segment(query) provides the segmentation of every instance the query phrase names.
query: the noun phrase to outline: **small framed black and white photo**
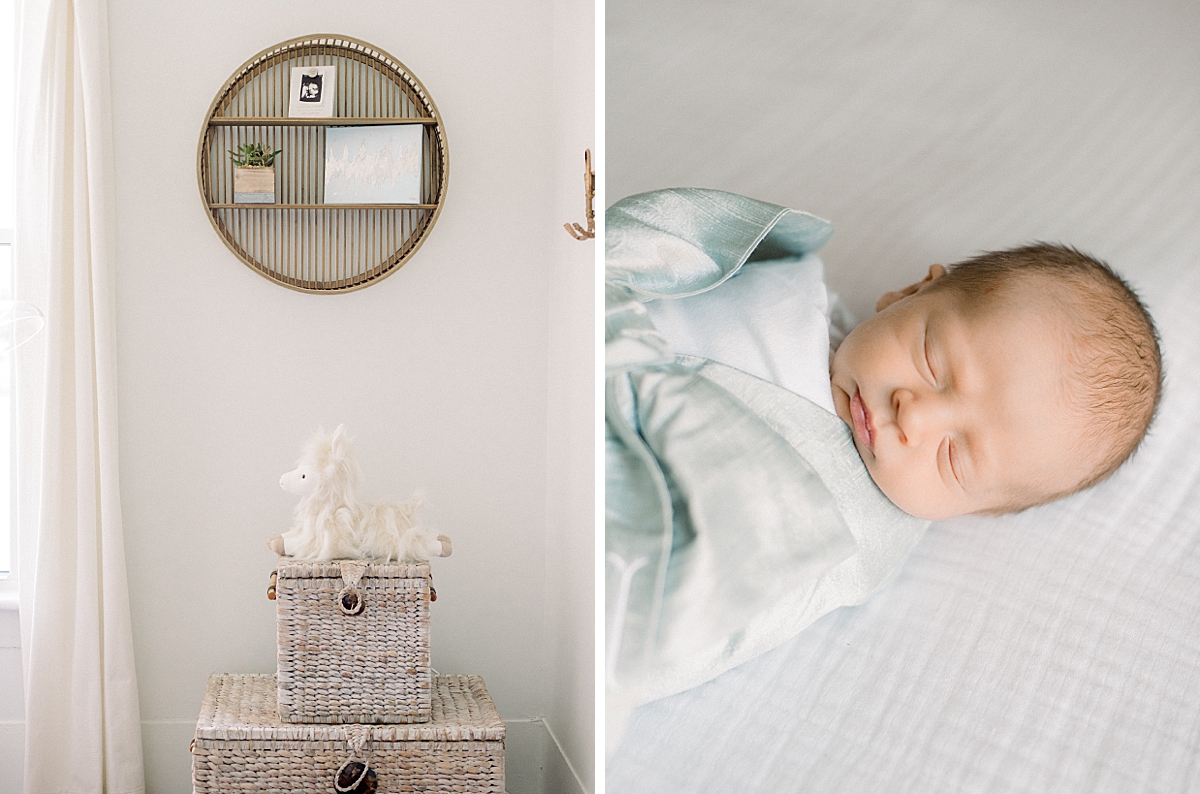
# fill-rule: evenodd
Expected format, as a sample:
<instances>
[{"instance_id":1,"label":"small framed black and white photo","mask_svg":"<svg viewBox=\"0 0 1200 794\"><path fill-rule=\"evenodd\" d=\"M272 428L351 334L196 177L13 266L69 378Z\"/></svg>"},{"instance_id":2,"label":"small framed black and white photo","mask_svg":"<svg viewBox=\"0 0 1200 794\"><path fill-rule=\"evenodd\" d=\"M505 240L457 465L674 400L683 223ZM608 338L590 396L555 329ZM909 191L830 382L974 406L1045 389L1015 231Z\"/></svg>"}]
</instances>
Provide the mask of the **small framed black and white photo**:
<instances>
[{"instance_id":1,"label":"small framed black and white photo","mask_svg":"<svg viewBox=\"0 0 1200 794\"><path fill-rule=\"evenodd\" d=\"M336 88L336 66L332 65L304 66L292 68L291 75L288 116L295 118L326 118L334 116L334 100Z\"/></svg>"}]
</instances>

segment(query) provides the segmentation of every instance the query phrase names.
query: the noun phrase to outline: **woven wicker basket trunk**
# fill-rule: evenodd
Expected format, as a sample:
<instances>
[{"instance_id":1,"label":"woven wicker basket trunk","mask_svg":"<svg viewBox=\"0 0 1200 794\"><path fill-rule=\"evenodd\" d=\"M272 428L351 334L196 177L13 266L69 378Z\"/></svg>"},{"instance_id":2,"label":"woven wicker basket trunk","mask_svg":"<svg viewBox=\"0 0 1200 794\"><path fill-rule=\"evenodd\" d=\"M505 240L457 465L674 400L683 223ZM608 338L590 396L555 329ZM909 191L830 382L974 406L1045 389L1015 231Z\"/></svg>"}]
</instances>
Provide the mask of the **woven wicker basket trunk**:
<instances>
[{"instance_id":1,"label":"woven wicker basket trunk","mask_svg":"<svg viewBox=\"0 0 1200 794\"><path fill-rule=\"evenodd\" d=\"M428 628L430 585L428 564L381 564L358 561L315 562L280 557L276 590L278 646L278 703L280 720L295 723L388 723L423 722L431 718Z\"/></svg>"},{"instance_id":2,"label":"woven wicker basket trunk","mask_svg":"<svg viewBox=\"0 0 1200 794\"><path fill-rule=\"evenodd\" d=\"M193 794L287 793L334 792L339 770L359 761L375 774L378 794L504 794L504 726L479 676L439 676L434 679L431 721L420 725L305 725L281 723L276 712L276 685L275 676L213 674L209 679L193 745Z\"/></svg>"}]
</instances>

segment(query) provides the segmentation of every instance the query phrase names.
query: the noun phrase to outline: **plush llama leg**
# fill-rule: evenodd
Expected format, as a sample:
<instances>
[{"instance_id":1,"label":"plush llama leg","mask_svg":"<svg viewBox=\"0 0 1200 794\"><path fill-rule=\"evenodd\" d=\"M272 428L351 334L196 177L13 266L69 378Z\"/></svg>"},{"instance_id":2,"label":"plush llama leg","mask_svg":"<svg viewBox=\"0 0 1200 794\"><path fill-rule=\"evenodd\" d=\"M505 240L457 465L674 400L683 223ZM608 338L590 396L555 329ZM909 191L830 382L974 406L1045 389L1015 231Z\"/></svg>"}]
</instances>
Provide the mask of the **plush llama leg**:
<instances>
[{"instance_id":1,"label":"plush llama leg","mask_svg":"<svg viewBox=\"0 0 1200 794\"><path fill-rule=\"evenodd\" d=\"M431 557L441 557L450 556L452 551L450 539L444 535L438 535L432 530L418 526L414 526L405 531L399 541L399 557L402 561L413 562L425 562Z\"/></svg>"}]
</instances>

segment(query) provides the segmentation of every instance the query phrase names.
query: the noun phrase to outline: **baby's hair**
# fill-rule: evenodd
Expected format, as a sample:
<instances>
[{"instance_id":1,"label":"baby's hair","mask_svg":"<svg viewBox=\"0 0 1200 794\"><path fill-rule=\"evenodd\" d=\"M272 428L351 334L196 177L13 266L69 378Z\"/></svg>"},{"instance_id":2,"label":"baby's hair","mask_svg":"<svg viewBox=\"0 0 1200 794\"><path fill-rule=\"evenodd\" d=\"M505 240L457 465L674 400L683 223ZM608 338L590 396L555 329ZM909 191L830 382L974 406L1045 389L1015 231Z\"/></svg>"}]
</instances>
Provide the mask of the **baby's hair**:
<instances>
[{"instance_id":1,"label":"baby's hair","mask_svg":"<svg viewBox=\"0 0 1200 794\"><path fill-rule=\"evenodd\" d=\"M1071 391L1080 408L1089 414L1090 446L1102 452L1091 474L1065 493L1029 494L999 512L1012 512L1048 502L1095 485L1115 472L1140 446L1158 410L1163 388L1163 371L1158 332L1148 310L1131 287L1109 265L1070 246L1039 242L1007 250L988 252L949 267L947 274L929 286L935 289L956 289L970 301L977 301L1000 286L1031 276L1043 276L1065 286L1066 290L1049 290L1049 295L1064 305L1072 345L1071 356L1077 388Z\"/></svg>"}]
</instances>

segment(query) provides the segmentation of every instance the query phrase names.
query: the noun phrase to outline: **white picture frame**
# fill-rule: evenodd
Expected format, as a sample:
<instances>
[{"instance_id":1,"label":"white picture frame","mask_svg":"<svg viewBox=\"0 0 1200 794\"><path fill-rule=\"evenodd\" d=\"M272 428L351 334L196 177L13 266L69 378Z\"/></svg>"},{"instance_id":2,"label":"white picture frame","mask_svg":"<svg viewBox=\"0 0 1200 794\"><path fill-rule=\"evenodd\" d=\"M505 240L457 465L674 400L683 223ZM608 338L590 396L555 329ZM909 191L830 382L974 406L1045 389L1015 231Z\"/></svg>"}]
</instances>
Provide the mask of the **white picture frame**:
<instances>
[{"instance_id":1,"label":"white picture frame","mask_svg":"<svg viewBox=\"0 0 1200 794\"><path fill-rule=\"evenodd\" d=\"M334 102L336 95L336 66L332 65L292 67L289 94L288 116L292 118L330 118L334 116Z\"/></svg>"},{"instance_id":2,"label":"white picture frame","mask_svg":"<svg viewBox=\"0 0 1200 794\"><path fill-rule=\"evenodd\" d=\"M419 204L424 154L424 130L421 124L389 124L383 125L326 127L324 170L324 203L329 204Z\"/></svg>"}]
</instances>

